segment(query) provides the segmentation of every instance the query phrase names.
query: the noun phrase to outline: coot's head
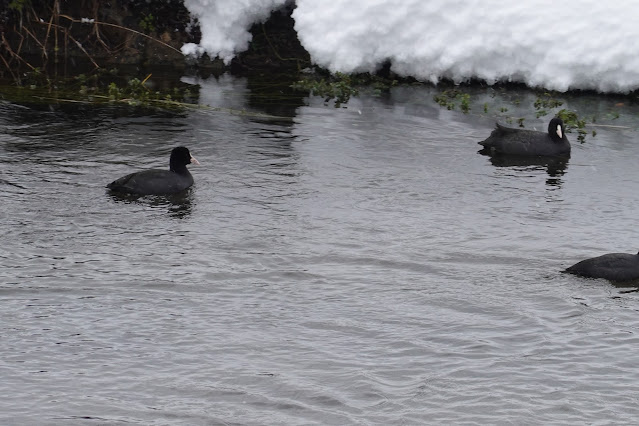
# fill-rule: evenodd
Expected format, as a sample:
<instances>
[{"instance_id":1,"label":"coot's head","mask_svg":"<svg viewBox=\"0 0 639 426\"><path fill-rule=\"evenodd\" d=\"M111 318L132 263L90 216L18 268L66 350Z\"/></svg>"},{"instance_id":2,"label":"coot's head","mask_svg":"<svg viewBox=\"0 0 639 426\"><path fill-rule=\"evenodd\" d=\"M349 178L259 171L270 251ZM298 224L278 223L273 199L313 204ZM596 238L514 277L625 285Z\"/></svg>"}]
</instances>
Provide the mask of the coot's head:
<instances>
[{"instance_id":1,"label":"coot's head","mask_svg":"<svg viewBox=\"0 0 639 426\"><path fill-rule=\"evenodd\" d=\"M170 160L170 171L178 172L186 168L186 164L187 165L192 163L198 165L200 164L190 153L186 147L177 147L172 150Z\"/></svg>"},{"instance_id":2,"label":"coot's head","mask_svg":"<svg viewBox=\"0 0 639 426\"><path fill-rule=\"evenodd\" d=\"M550 121L548 128L548 133L551 139L555 142L560 142L564 140L565 136L565 129L563 121L560 118L556 117Z\"/></svg>"}]
</instances>

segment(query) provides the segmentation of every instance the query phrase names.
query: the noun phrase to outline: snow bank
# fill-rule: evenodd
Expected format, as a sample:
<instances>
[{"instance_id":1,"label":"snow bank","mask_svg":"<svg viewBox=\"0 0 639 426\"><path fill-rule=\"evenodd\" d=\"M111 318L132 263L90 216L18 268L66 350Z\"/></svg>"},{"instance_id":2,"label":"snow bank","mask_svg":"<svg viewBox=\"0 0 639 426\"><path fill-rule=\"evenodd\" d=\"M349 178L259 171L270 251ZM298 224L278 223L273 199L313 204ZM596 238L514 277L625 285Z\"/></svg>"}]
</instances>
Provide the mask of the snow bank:
<instances>
[{"instance_id":1,"label":"snow bank","mask_svg":"<svg viewBox=\"0 0 639 426\"><path fill-rule=\"evenodd\" d=\"M598 0L528 0L524 2L510 2L502 0L334 0L327 2L312 0L297 0L293 16L300 41L309 52L314 62L332 71L349 72L373 71L386 60L391 60L393 72L434 82L446 77L458 83L475 77L491 84L501 81L514 81L561 91L572 89L593 89L603 92L624 92L639 88L639 47L634 41L639 39L639 26L634 24L634 17L639 15L639 2L624 0L605 2ZM200 19L203 35L200 46L185 45L183 50L186 54L207 52L212 56L218 56L228 63L236 53L247 48L250 36L247 30L253 22L264 20L274 10L285 4L286 0L186 0L185 5Z\"/></svg>"}]
</instances>

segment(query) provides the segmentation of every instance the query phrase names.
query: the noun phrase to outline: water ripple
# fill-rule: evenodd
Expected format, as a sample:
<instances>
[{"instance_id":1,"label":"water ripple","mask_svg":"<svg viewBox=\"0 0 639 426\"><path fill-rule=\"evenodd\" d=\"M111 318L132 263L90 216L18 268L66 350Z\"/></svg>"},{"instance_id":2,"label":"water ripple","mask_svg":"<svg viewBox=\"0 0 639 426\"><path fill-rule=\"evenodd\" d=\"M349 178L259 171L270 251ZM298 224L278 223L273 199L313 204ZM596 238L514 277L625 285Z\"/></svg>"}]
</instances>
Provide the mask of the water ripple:
<instances>
[{"instance_id":1,"label":"water ripple","mask_svg":"<svg viewBox=\"0 0 639 426\"><path fill-rule=\"evenodd\" d=\"M3 241L0 251L0 350L3 375L0 419L9 424L433 424L633 423L639 415L635 394L639 390L637 296L631 289L565 275L558 272L580 258L608 251L633 251L631 229L638 202L632 188L637 187L634 135L604 129L588 147L579 147L561 176L550 177L548 166L493 164L477 153L473 134L488 133L494 124L430 106L431 94L421 92L410 104L363 97L345 111L312 105L299 108L293 121L262 121L214 113L144 115L112 110L42 111L1 104L0 133ZM103 185L130 170L166 166L166 151L178 143L188 145L203 165L192 169L197 185L182 197L117 197L107 194Z\"/></svg>"}]
</instances>

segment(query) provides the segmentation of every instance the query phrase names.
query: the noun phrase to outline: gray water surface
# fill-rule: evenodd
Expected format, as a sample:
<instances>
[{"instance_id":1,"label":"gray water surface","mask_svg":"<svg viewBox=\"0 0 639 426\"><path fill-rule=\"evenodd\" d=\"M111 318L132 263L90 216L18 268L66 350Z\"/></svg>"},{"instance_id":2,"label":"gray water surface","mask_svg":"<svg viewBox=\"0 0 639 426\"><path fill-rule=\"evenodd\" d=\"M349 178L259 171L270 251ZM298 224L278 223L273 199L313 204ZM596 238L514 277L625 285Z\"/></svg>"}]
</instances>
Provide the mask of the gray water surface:
<instances>
[{"instance_id":1,"label":"gray water surface","mask_svg":"<svg viewBox=\"0 0 639 426\"><path fill-rule=\"evenodd\" d=\"M444 110L432 101L432 88L399 88L379 99L365 95L338 109L310 97L288 117L251 107L245 80L226 78L201 82L201 101L213 107L179 112L150 112L115 106L106 108L56 105L43 109L0 102L0 192L2 235L0 260L0 421L4 424L274 425L279 424L626 424L639 422L639 297L632 289L561 274L562 269L581 259L609 252L637 252L639 245L635 231L639 210L639 119L631 107L580 145L572 133L573 155L567 164L495 164L477 153L477 143L491 132L495 118ZM190 167L197 184L187 193L176 197L122 198L106 193L105 184L138 168L167 167L171 147L186 145L202 165ZM613 100L576 98L569 106L583 113L614 111ZM525 101L520 104L528 126L546 129L548 117L536 119Z\"/></svg>"}]
</instances>

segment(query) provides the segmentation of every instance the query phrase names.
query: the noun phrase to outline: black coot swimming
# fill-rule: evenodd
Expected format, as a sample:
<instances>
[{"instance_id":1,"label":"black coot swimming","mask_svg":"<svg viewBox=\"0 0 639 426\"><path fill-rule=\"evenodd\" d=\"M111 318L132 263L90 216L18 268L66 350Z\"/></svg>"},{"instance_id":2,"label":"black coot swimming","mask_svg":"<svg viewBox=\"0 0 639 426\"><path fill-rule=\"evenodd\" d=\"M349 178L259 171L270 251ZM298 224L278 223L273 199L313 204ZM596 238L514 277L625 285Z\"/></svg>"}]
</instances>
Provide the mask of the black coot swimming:
<instances>
[{"instance_id":1,"label":"black coot swimming","mask_svg":"<svg viewBox=\"0 0 639 426\"><path fill-rule=\"evenodd\" d=\"M637 280L639 279L639 254L613 253L583 260L568 268L564 272L584 277L595 278L602 278L617 282L623 282Z\"/></svg>"},{"instance_id":2,"label":"black coot swimming","mask_svg":"<svg viewBox=\"0 0 639 426\"><path fill-rule=\"evenodd\" d=\"M133 173L120 178L107 185L110 190L115 192L139 195L162 195L178 193L192 186L194 182L193 178L186 166L191 163L196 164L200 164L190 153L186 147L177 147L172 150L170 158L170 166L169 170L150 169Z\"/></svg>"},{"instance_id":3,"label":"black coot swimming","mask_svg":"<svg viewBox=\"0 0 639 426\"><path fill-rule=\"evenodd\" d=\"M497 124L495 129L487 139L478 143L484 147L480 152L483 154L500 154L518 156L569 156L571 148L570 144L565 134L564 124L560 118L555 117L550 121L547 133L536 131L522 129L508 128Z\"/></svg>"}]
</instances>

